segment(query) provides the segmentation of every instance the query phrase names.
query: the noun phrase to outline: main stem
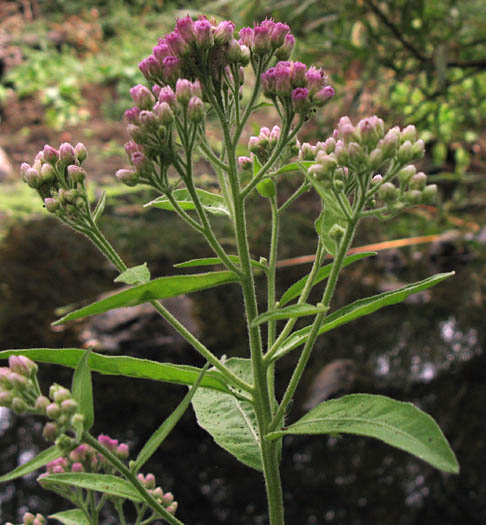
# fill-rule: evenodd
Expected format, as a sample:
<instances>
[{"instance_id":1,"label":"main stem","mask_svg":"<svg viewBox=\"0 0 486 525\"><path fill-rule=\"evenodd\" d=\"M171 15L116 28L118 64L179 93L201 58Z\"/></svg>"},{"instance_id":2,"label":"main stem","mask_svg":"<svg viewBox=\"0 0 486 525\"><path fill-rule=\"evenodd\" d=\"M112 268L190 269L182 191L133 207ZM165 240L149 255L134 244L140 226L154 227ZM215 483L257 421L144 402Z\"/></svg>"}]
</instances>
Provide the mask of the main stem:
<instances>
[{"instance_id":1,"label":"main stem","mask_svg":"<svg viewBox=\"0 0 486 525\"><path fill-rule=\"evenodd\" d=\"M218 100L213 103L222 126L228 158L229 170L229 181L234 203L235 232L242 275L240 284L242 288L247 319L254 386L253 396L258 428L262 463L266 487L270 525L284 525L284 519L283 496L279 468L279 441L273 442L265 439L268 425L272 417L272 401L269 385L267 381L267 367L264 362L261 334L258 326L252 326L252 322L258 314L258 310L247 235L244 199L240 192L237 170L235 147L232 140L229 127L226 122Z\"/></svg>"}]
</instances>

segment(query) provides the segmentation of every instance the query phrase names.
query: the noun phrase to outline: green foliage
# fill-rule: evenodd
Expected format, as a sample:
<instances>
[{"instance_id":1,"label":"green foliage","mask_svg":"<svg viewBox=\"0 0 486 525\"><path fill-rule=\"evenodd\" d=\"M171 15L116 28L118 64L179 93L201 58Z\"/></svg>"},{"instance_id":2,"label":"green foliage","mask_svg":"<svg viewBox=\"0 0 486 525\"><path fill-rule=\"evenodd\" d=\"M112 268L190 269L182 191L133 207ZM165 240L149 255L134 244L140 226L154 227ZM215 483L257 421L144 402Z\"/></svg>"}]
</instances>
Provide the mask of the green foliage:
<instances>
[{"instance_id":1,"label":"green foliage","mask_svg":"<svg viewBox=\"0 0 486 525\"><path fill-rule=\"evenodd\" d=\"M26 475L37 470L52 461L62 456L63 452L58 446L53 446L46 449L30 460L4 475L0 476L0 482L6 482Z\"/></svg>"},{"instance_id":2,"label":"green foliage","mask_svg":"<svg viewBox=\"0 0 486 525\"><path fill-rule=\"evenodd\" d=\"M377 438L390 445L410 453L443 471L456 474L460 471L457 461L437 423L429 416L410 403L401 402L382 396L363 394L354 394L321 403L296 422L281 430L270 434L265 437L272 439L295 434L310 434L315 435L341 433L360 435Z\"/></svg>"}]
</instances>

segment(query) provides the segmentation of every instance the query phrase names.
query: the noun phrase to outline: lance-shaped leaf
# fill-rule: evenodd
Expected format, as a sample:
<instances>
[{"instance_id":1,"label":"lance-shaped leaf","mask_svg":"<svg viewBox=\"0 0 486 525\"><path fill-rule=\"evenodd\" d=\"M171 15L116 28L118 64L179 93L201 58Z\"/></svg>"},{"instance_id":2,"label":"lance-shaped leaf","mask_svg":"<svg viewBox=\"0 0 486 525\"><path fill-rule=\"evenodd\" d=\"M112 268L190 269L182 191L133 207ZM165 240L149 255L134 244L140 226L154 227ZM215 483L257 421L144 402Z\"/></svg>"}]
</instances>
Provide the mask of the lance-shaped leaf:
<instances>
[{"instance_id":1,"label":"lance-shaped leaf","mask_svg":"<svg viewBox=\"0 0 486 525\"><path fill-rule=\"evenodd\" d=\"M262 471L256 416L252 406L249 402L240 399L231 394L227 394L204 388L199 388L192 400L193 407L197 417L198 424L207 431L220 446L229 452L241 462L257 470ZM225 364L243 380L252 383L251 363L249 359L231 358Z\"/></svg>"},{"instance_id":2,"label":"lance-shaped leaf","mask_svg":"<svg viewBox=\"0 0 486 525\"><path fill-rule=\"evenodd\" d=\"M295 298L299 296L305 286L309 276L306 275L287 289L279 301L280 305L283 306ZM359 260L367 257L376 255L378 252L362 252L345 257L343 261L342 267L347 266ZM328 277L332 269L333 262L319 269L313 281L313 286L317 284Z\"/></svg>"},{"instance_id":3,"label":"lance-shaped leaf","mask_svg":"<svg viewBox=\"0 0 486 525\"><path fill-rule=\"evenodd\" d=\"M147 302L202 290L237 281L238 279L235 273L228 271L175 276L158 278L147 283L136 286L122 291L84 307L69 313L53 324L58 325L73 320L102 313L117 308L131 306L135 306Z\"/></svg>"},{"instance_id":4,"label":"lance-shaped leaf","mask_svg":"<svg viewBox=\"0 0 486 525\"><path fill-rule=\"evenodd\" d=\"M267 439L275 439L285 435L300 434L316 434L343 433L374 437L394 447L408 452L445 472L458 473L459 467L455 456L441 430L433 418L410 403L396 401L385 396L365 394L353 394L334 400L326 401L320 404L295 423L286 428L266 435Z\"/></svg>"},{"instance_id":5,"label":"lance-shaped leaf","mask_svg":"<svg viewBox=\"0 0 486 525\"><path fill-rule=\"evenodd\" d=\"M151 278L150 272L147 266L147 262L143 264L128 269L124 272L117 276L114 280L114 282L119 282L124 283L129 285L133 285L144 284L149 282Z\"/></svg>"},{"instance_id":6,"label":"lance-shaped leaf","mask_svg":"<svg viewBox=\"0 0 486 525\"><path fill-rule=\"evenodd\" d=\"M120 497L133 501L138 502L144 501L139 492L135 489L131 483L122 478L111 475L88 473L62 473L58 474L51 474L38 479L43 488L52 489L61 486L66 486L77 487L90 490L98 491L108 495Z\"/></svg>"},{"instance_id":7,"label":"lance-shaped leaf","mask_svg":"<svg viewBox=\"0 0 486 525\"><path fill-rule=\"evenodd\" d=\"M346 306L327 316L319 330L318 335L322 334L363 316L368 315L384 307L402 302L409 296L415 293L422 291L435 285L452 276L456 272L450 272L435 275L421 281L411 284L405 286L393 291L383 293L356 301ZM311 326L307 326L295 332L284 341L279 349L275 354L274 359L278 359L292 350L303 344L306 340L311 330Z\"/></svg>"},{"instance_id":8,"label":"lance-shaped leaf","mask_svg":"<svg viewBox=\"0 0 486 525\"><path fill-rule=\"evenodd\" d=\"M165 439L170 433L188 408L195 393L200 384L209 365L206 365L202 370L197 380L186 395L179 405L151 436L145 444L140 452L131 468L132 472L138 472L140 469L150 458L161 445Z\"/></svg>"},{"instance_id":9,"label":"lance-shaped leaf","mask_svg":"<svg viewBox=\"0 0 486 525\"><path fill-rule=\"evenodd\" d=\"M179 268L185 268L216 265L219 264L223 264L221 258L217 257L208 257L206 258L201 258L193 259L179 263L174 264L174 267ZM254 267L266 271L267 267L266 265L254 260L250 260L250 264ZM236 264L240 264L240 258L235 255L228 255L229 259Z\"/></svg>"},{"instance_id":10,"label":"lance-shaped leaf","mask_svg":"<svg viewBox=\"0 0 486 525\"><path fill-rule=\"evenodd\" d=\"M221 215L230 216L230 212L226 206L224 199L221 195L212 193L201 189L197 189L196 192L203 208L208 212L217 215ZM181 208L185 210L195 210L196 208L191 196L187 189L179 189L172 192L173 197ZM144 205L147 207L149 206L171 211L175 210L172 204L167 197L162 196Z\"/></svg>"},{"instance_id":11,"label":"lance-shaped leaf","mask_svg":"<svg viewBox=\"0 0 486 525\"><path fill-rule=\"evenodd\" d=\"M263 323L267 323L267 322L314 315L327 311L330 307L318 306L307 304L299 304L297 305L293 305L265 312L256 317L252 322L252 326L257 326Z\"/></svg>"},{"instance_id":12,"label":"lance-shaped leaf","mask_svg":"<svg viewBox=\"0 0 486 525\"><path fill-rule=\"evenodd\" d=\"M91 373L88 362L90 351L89 349L82 356L75 369L72 382L72 391L73 397L77 402L80 413L84 416L83 425L83 429L87 431L91 428L94 422L93 391L91 377Z\"/></svg>"},{"instance_id":13,"label":"lance-shaped leaf","mask_svg":"<svg viewBox=\"0 0 486 525\"><path fill-rule=\"evenodd\" d=\"M136 358L128 356L106 356L92 352L89 356L88 363L91 370L106 375L114 375L134 378L147 379L189 386L196 382L201 372L199 368L186 365L178 365L166 363L160 363L145 359ZM56 364L72 368L76 368L79 361L87 350L73 348L51 349L40 348L36 349L8 350L0 351L0 359L6 359L11 355L24 355L37 362ZM230 392L221 375L217 370L210 370L204 376L200 384L206 388L218 390L224 392Z\"/></svg>"},{"instance_id":14,"label":"lance-shaped leaf","mask_svg":"<svg viewBox=\"0 0 486 525\"><path fill-rule=\"evenodd\" d=\"M276 174L278 174L296 171L302 171L303 168L304 172L307 169L315 163L314 161L299 161L297 162L293 162L283 166L277 170Z\"/></svg>"},{"instance_id":15,"label":"lance-shaped leaf","mask_svg":"<svg viewBox=\"0 0 486 525\"><path fill-rule=\"evenodd\" d=\"M56 446L51 446L51 447L43 451L32 459L0 477L0 482L7 482L26 475L44 466L48 463L62 456L64 452Z\"/></svg>"},{"instance_id":16,"label":"lance-shaped leaf","mask_svg":"<svg viewBox=\"0 0 486 525\"><path fill-rule=\"evenodd\" d=\"M102 214L105 208L106 198L106 193L107 192L103 191L92 213L92 216L95 223Z\"/></svg>"},{"instance_id":17,"label":"lance-shaped leaf","mask_svg":"<svg viewBox=\"0 0 486 525\"><path fill-rule=\"evenodd\" d=\"M91 521L89 520L81 509L72 509L69 510L50 515L49 518L55 519L65 525L91 525Z\"/></svg>"}]
</instances>

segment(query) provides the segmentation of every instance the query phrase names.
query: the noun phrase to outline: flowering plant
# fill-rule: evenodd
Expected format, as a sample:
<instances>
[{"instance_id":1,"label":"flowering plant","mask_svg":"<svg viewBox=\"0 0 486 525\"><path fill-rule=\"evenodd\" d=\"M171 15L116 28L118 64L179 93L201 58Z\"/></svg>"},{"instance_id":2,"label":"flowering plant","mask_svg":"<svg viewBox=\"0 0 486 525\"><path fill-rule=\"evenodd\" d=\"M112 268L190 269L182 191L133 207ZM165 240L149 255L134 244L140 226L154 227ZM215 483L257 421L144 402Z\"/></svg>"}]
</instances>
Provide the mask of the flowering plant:
<instances>
[{"instance_id":1,"label":"flowering plant","mask_svg":"<svg viewBox=\"0 0 486 525\"><path fill-rule=\"evenodd\" d=\"M458 472L456 459L435 421L414 406L381 396L354 394L319 404L295 422L288 422L288 410L319 335L439 283L453 274L439 274L395 290L359 300L332 312L331 302L341 269L372 253L347 256L360 220L391 217L407 206L431 202L437 190L413 164L425 151L414 127L385 129L384 121L374 115L355 124L343 116L331 136L313 145L299 142L296 135L313 113L330 101L335 93L322 69L289 60L295 40L287 25L269 20L240 30L237 39L233 22L186 16L178 20L174 31L159 39L151 54L138 65L150 87L139 84L130 90L134 105L125 114L130 139L125 146L131 167L117 171L116 177L127 186L148 185L160 195L146 205L172 211L204 237L213 256L178 264L185 269L219 265L225 269L152 279L146 265L128 268L98 227L98 220L104 209L104 195L94 207L89 202L83 163L87 156L85 145L63 143L58 150L46 144L33 163L20 166L24 181L38 192L47 210L70 227L88 237L120 272L116 280L130 287L66 315L56 324L148 301L208 363L203 369L118 356L109 358L81 349L1 351L0 357L9 358L9 367L0 369L0 403L19 413L28 412L45 416L44 437L55 444L33 460L1 478L6 481L47 464L47 472L38 479L43 487L59 492L76 506L53 516L63 523L97 523L101 505L111 501L122 523L126 523L123 502L129 499L136 507L138 524L160 519L180 525L172 495L155 486L154 476L139 472L192 402L200 426L212 434L214 441L247 466L264 473L270 525L284 524L284 508L279 467L285 435L345 433L374 437L413 454L443 471ZM94 421L91 372L115 373L192 386L175 412L157 429L133 461L125 464L129 448L104 435L96 439L89 433ZM161 299L231 283L241 286L248 332L248 356L228 359L217 356L164 307ZM312 188L323 204L315 223L316 251L312 269L277 299L276 285L280 217L288 207ZM268 200L272 218L268 258L252 259L247 230L246 202L257 194ZM236 151L249 118L258 109L261 91L277 111L281 125L262 129L248 140L248 155L237 157ZM53 384L48 397L41 394L36 377L37 365L30 359L76 367L71 390ZM198 187L193 168L196 150L202 153L211 165L219 184L217 193ZM226 217L233 229L237 254L229 254L212 229L212 214ZM298 358L282 397L274 392L280 359L291 353ZM258 304L253 273L262 271L266 280L266 305ZM279 181L290 176L300 177L300 186L288 197L279 192ZM221 145L215 148L207 139L206 126L216 123L221 132ZM249 66L255 77L249 96L242 92ZM325 282L318 304L308 303L311 291ZM43 523L44 517L27 514L23 523ZM312 319L304 328L294 329L299 318ZM326 255L333 256L333 262L323 266Z\"/></svg>"}]
</instances>

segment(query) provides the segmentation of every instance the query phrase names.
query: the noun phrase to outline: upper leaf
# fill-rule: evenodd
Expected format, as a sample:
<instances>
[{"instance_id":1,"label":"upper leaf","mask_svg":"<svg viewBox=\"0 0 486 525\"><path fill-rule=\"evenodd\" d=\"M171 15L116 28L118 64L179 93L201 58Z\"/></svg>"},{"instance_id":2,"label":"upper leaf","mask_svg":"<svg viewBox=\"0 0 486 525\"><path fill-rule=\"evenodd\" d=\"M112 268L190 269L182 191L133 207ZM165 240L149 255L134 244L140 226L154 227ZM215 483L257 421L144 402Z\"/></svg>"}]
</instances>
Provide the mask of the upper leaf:
<instances>
[{"instance_id":1,"label":"upper leaf","mask_svg":"<svg viewBox=\"0 0 486 525\"><path fill-rule=\"evenodd\" d=\"M221 258L217 257L208 257L202 258L193 259L179 263L174 264L174 267L179 268L186 268L204 266L210 266L219 264L223 264ZM254 267L265 271L268 270L266 266L260 262L254 260L250 260L250 264ZM239 256L233 255L229 255L228 257L232 262L236 264L240 264L240 260Z\"/></svg>"},{"instance_id":2,"label":"upper leaf","mask_svg":"<svg viewBox=\"0 0 486 525\"><path fill-rule=\"evenodd\" d=\"M220 446L229 452L243 463L257 470L262 471L256 416L253 407L249 402L239 399L234 394L227 394L204 388L199 388L192 400L193 407L197 417L198 424L208 432ZM227 367L248 383L252 383L251 363L249 359L231 358L225 363Z\"/></svg>"},{"instance_id":3,"label":"upper leaf","mask_svg":"<svg viewBox=\"0 0 486 525\"><path fill-rule=\"evenodd\" d=\"M193 366L154 362L154 361L126 356L106 356L92 352L89 356L88 361L91 370L100 373L108 375L118 375L128 377L154 380L183 385L192 385L197 381L202 369ZM82 356L86 354L86 349L64 348L62 349L29 349L0 351L0 359L6 359L11 355L24 355L37 362L50 363L75 368ZM201 385L207 388L214 389L225 392L230 392L223 380L220 372L216 370L211 370L204 375Z\"/></svg>"},{"instance_id":4,"label":"upper leaf","mask_svg":"<svg viewBox=\"0 0 486 525\"><path fill-rule=\"evenodd\" d=\"M147 262L143 264L128 269L124 272L117 276L114 280L114 282L119 282L124 283L129 285L133 285L144 284L149 282L151 278L150 272L147 266Z\"/></svg>"},{"instance_id":5,"label":"upper leaf","mask_svg":"<svg viewBox=\"0 0 486 525\"><path fill-rule=\"evenodd\" d=\"M320 335L346 323L372 313L386 306L399 303L406 299L410 295L421 291L431 287L452 276L456 272L450 272L435 275L421 281L407 285L394 291L386 292L366 298L358 300L340 309L327 316L319 330L318 335ZM305 342L311 330L311 326L307 326L291 334L283 343L273 358L278 359L287 353Z\"/></svg>"},{"instance_id":6,"label":"upper leaf","mask_svg":"<svg viewBox=\"0 0 486 525\"><path fill-rule=\"evenodd\" d=\"M309 412L299 420L286 428L269 434L266 438L273 439L289 434L314 434L347 433L377 438L392 446L407 451L437 468L450 473L459 473L459 467L455 456L441 430L433 418L411 404L394 400L384 396L364 394L353 394L337 399L323 402Z\"/></svg>"},{"instance_id":7,"label":"upper leaf","mask_svg":"<svg viewBox=\"0 0 486 525\"><path fill-rule=\"evenodd\" d=\"M207 364L201 371L197 381L193 384L191 388L179 405L151 436L145 444L140 452L131 468L132 472L138 472L140 469L150 458L161 445L165 439L169 434L186 411L190 404L192 399L198 388L209 365Z\"/></svg>"},{"instance_id":8,"label":"upper leaf","mask_svg":"<svg viewBox=\"0 0 486 525\"><path fill-rule=\"evenodd\" d=\"M221 215L230 216L230 213L225 203L224 199L221 195L212 193L201 189L195 189L203 208L208 212L217 215ZM174 198L182 209L187 210L195 210L196 208L191 196L187 189L179 189L172 192ZM166 210L174 211L174 207L167 197L162 196L144 205L155 207Z\"/></svg>"},{"instance_id":9,"label":"upper leaf","mask_svg":"<svg viewBox=\"0 0 486 525\"><path fill-rule=\"evenodd\" d=\"M235 273L228 271L166 277L162 277L151 281L114 294L106 298L74 311L64 316L53 324L58 325L72 320L102 313L114 309L122 307L133 306L147 302L202 290L224 284L237 281L238 279Z\"/></svg>"},{"instance_id":10,"label":"upper leaf","mask_svg":"<svg viewBox=\"0 0 486 525\"><path fill-rule=\"evenodd\" d=\"M276 174L278 174L295 171L299 171L303 168L304 170L307 169L315 163L314 161L296 161L298 162L293 162L288 164L281 167L277 170Z\"/></svg>"},{"instance_id":11,"label":"upper leaf","mask_svg":"<svg viewBox=\"0 0 486 525\"><path fill-rule=\"evenodd\" d=\"M282 320L287 319L315 315L319 313L327 311L330 307L318 306L307 304L299 304L297 305L290 305L286 307L265 312L257 316L252 322L252 326L257 326L263 323L266 323L270 321Z\"/></svg>"},{"instance_id":12,"label":"upper leaf","mask_svg":"<svg viewBox=\"0 0 486 525\"><path fill-rule=\"evenodd\" d=\"M84 512L80 509L76 508L77 509L73 509L56 513L49 516L49 518L55 519L59 521L65 525L91 525L91 521L87 518Z\"/></svg>"},{"instance_id":13,"label":"upper leaf","mask_svg":"<svg viewBox=\"0 0 486 525\"><path fill-rule=\"evenodd\" d=\"M77 401L80 413L84 416L83 427L86 431L90 429L94 422L93 391L91 377L91 372L88 363L89 355L91 351L87 350L78 362L73 376L72 387L73 398Z\"/></svg>"},{"instance_id":14,"label":"upper leaf","mask_svg":"<svg viewBox=\"0 0 486 525\"><path fill-rule=\"evenodd\" d=\"M49 448L44 450L32 459L0 477L0 482L6 482L26 475L42 467L48 463L55 460L63 455L63 451L56 446L52 446Z\"/></svg>"},{"instance_id":15,"label":"upper leaf","mask_svg":"<svg viewBox=\"0 0 486 525\"><path fill-rule=\"evenodd\" d=\"M279 301L280 305L283 306L295 298L299 296L307 281L309 276L306 275L288 288ZM366 257L372 256L377 254L377 252L362 252L345 257L343 261L342 267L348 266L354 262ZM329 276L330 272L331 272L333 263L329 263L318 270L313 282L313 286L317 284Z\"/></svg>"}]
</instances>

